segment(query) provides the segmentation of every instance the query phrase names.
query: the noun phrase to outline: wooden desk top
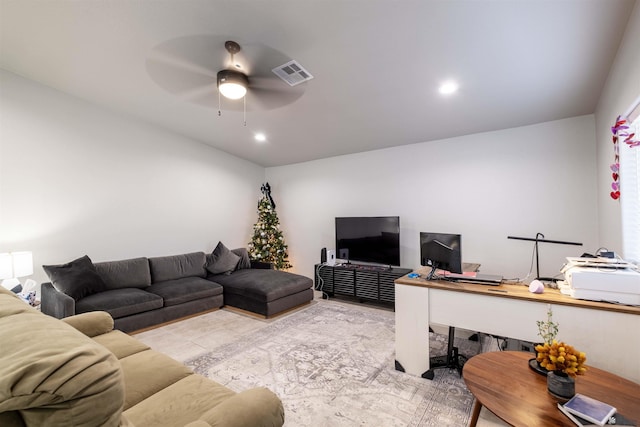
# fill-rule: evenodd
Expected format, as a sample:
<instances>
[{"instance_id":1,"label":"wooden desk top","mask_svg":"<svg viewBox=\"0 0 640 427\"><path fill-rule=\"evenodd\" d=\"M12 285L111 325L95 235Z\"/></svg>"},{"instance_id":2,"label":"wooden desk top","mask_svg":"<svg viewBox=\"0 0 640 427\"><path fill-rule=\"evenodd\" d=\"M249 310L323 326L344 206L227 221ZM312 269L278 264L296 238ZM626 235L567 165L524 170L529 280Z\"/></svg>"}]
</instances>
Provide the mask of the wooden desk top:
<instances>
[{"instance_id":1,"label":"wooden desk top","mask_svg":"<svg viewBox=\"0 0 640 427\"><path fill-rule=\"evenodd\" d=\"M527 361L533 357L533 353L505 351L484 353L472 357L463 367L463 377L466 385L480 403L508 424L519 426L563 426L576 427L557 407L558 400L547 392L546 378L530 369ZM576 377L576 392L589 396L607 403L617 408L618 412L640 425L640 385L605 371L588 366L587 374Z\"/></svg>"},{"instance_id":2,"label":"wooden desk top","mask_svg":"<svg viewBox=\"0 0 640 427\"><path fill-rule=\"evenodd\" d=\"M458 292L462 292L485 295L495 297L508 298L538 302L603 310L640 315L640 307L576 299L560 293L558 289L546 288L543 294L536 294L529 292L527 284L501 284L496 286L488 285L483 285L460 282L436 281L429 281L424 278L425 273L418 270L422 277L413 279L405 276L395 280L396 284L415 286Z\"/></svg>"}]
</instances>

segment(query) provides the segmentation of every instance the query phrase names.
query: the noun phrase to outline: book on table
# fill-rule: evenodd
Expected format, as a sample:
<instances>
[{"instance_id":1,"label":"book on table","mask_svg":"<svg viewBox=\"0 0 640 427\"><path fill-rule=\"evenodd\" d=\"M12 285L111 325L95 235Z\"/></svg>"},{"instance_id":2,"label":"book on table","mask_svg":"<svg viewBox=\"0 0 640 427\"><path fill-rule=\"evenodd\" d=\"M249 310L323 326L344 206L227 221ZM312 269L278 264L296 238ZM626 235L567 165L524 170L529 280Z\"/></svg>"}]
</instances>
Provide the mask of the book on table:
<instances>
[{"instance_id":1,"label":"book on table","mask_svg":"<svg viewBox=\"0 0 640 427\"><path fill-rule=\"evenodd\" d=\"M594 427L599 425L571 413L567 411L561 403L556 404L560 410L575 424L580 427ZM629 426L637 427L639 425L632 420L624 416L617 411L609 420L606 425Z\"/></svg>"},{"instance_id":2,"label":"book on table","mask_svg":"<svg viewBox=\"0 0 640 427\"><path fill-rule=\"evenodd\" d=\"M608 423L610 418L616 413L616 408L608 404L593 398L577 393L570 400L563 404L561 410L563 409L575 416L599 426L603 426Z\"/></svg>"}]
</instances>

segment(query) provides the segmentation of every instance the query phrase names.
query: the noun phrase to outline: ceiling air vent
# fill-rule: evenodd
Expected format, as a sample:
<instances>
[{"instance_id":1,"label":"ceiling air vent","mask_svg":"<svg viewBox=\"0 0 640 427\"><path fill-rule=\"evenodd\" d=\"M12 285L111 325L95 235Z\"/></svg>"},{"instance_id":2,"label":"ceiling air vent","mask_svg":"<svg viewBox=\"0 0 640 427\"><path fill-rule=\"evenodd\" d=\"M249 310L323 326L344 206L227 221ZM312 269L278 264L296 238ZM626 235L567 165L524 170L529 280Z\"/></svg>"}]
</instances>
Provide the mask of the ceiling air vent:
<instances>
[{"instance_id":1,"label":"ceiling air vent","mask_svg":"<svg viewBox=\"0 0 640 427\"><path fill-rule=\"evenodd\" d=\"M314 77L306 70L297 62L297 61L293 60L271 70L275 73L275 74L291 86L295 86L305 81L312 79Z\"/></svg>"}]
</instances>

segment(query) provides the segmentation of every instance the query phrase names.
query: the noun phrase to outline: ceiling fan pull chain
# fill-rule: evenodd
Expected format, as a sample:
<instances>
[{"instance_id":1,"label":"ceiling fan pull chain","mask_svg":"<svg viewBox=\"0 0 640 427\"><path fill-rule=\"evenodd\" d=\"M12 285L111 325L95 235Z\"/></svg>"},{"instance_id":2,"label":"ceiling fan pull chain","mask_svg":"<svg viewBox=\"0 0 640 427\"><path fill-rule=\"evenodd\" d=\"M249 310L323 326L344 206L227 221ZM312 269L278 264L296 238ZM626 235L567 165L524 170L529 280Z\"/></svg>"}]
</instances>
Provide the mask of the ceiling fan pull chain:
<instances>
[{"instance_id":1,"label":"ceiling fan pull chain","mask_svg":"<svg viewBox=\"0 0 640 427\"><path fill-rule=\"evenodd\" d=\"M244 118L244 125L246 128L246 93L245 96L243 98L243 102L244 106L243 110Z\"/></svg>"},{"instance_id":2,"label":"ceiling fan pull chain","mask_svg":"<svg viewBox=\"0 0 640 427\"><path fill-rule=\"evenodd\" d=\"M221 97L220 90L218 90L218 115L220 118L221 114Z\"/></svg>"}]
</instances>

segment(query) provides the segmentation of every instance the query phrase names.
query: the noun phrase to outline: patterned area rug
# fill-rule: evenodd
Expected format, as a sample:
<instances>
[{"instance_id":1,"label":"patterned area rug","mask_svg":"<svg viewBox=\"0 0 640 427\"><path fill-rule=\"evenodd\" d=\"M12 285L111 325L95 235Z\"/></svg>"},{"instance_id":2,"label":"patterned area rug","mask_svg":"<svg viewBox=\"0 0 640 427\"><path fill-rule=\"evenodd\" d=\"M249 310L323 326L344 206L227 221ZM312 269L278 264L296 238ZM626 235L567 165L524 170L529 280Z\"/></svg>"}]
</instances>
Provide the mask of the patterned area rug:
<instances>
[{"instance_id":1,"label":"patterned area rug","mask_svg":"<svg viewBox=\"0 0 640 427\"><path fill-rule=\"evenodd\" d=\"M473 398L456 372L445 369L437 370L433 381L415 377L394 370L394 312L331 301L320 301L304 309L279 319L258 331L250 333L201 356L185 361L195 371L236 391L258 386L268 387L283 400L286 416L285 426L466 426L469 419ZM446 354L446 336L431 333L431 355ZM478 353L479 343L457 339L456 343L461 353L470 356Z\"/></svg>"}]
</instances>

